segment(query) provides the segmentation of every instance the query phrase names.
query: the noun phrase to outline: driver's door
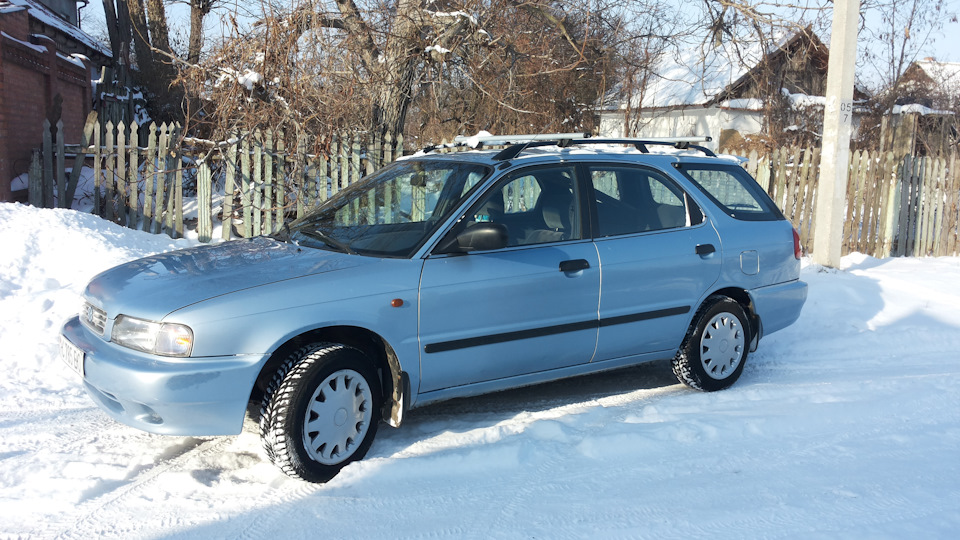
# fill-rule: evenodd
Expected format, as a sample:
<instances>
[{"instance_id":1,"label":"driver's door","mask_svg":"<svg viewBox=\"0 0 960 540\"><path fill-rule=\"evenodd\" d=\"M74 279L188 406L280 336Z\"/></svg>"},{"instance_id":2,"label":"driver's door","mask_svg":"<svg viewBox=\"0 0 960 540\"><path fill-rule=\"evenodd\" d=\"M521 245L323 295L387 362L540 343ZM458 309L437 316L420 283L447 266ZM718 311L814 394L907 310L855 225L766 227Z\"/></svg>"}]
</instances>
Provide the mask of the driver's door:
<instances>
[{"instance_id":1,"label":"driver's door","mask_svg":"<svg viewBox=\"0 0 960 540\"><path fill-rule=\"evenodd\" d=\"M421 369L420 393L542 372L589 362L593 356L597 340L600 273L597 250L589 239L583 241L580 214L581 205L574 167L550 167L521 171L496 184L467 214L462 221L488 221L506 224L511 241L502 249L458 255L431 256L424 262L420 292L420 325Z\"/></svg>"}]
</instances>

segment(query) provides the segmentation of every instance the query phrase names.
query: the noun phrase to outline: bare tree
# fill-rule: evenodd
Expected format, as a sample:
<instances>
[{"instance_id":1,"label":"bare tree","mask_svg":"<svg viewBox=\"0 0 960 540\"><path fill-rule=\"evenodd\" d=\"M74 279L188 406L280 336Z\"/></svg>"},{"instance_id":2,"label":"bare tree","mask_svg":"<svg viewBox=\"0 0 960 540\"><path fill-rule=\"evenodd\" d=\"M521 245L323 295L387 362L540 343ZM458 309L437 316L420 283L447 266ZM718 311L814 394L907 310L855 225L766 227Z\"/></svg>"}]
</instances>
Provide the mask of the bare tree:
<instances>
[{"instance_id":1,"label":"bare tree","mask_svg":"<svg viewBox=\"0 0 960 540\"><path fill-rule=\"evenodd\" d=\"M603 41L613 35L594 4L507 0L467 0L463 2L415 0L357 3L352 0L304 2L287 11L270 7L249 33L236 27L236 35L197 66L184 72L184 81L193 94L203 97L203 129L223 132L242 122L249 126L265 122L293 124L303 132L326 128L368 126L369 130L396 136L410 126L412 137L440 138L473 129L538 130L550 125L554 128L587 129L592 125L592 108L605 90L614 50Z\"/></svg>"}]
</instances>

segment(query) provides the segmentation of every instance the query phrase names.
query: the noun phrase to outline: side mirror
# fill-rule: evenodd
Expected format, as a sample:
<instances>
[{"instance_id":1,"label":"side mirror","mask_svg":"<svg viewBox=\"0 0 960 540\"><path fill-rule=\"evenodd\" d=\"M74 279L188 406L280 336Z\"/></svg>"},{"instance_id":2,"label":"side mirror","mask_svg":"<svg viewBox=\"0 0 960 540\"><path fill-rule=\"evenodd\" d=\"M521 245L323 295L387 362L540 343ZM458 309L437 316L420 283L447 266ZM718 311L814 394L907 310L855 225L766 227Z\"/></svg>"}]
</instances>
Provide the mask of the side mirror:
<instances>
[{"instance_id":1,"label":"side mirror","mask_svg":"<svg viewBox=\"0 0 960 540\"><path fill-rule=\"evenodd\" d=\"M438 246L436 252L441 254L464 253L475 251L484 251L501 249L508 244L508 231L506 225L495 223L482 222L469 226L458 235L445 237Z\"/></svg>"}]
</instances>

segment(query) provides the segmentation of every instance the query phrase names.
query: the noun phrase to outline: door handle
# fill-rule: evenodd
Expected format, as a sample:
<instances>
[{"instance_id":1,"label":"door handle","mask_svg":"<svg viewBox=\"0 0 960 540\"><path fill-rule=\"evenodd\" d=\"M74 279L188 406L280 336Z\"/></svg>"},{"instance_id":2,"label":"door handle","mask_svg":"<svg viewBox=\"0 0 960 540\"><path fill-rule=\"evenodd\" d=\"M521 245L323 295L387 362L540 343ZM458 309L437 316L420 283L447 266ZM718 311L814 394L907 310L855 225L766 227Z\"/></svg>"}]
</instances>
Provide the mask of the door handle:
<instances>
[{"instance_id":1,"label":"door handle","mask_svg":"<svg viewBox=\"0 0 960 540\"><path fill-rule=\"evenodd\" d=\"M588 261L584 259L576 259L574 260L562 261L559 265L559 270L564 273L571 273L580 271L589 268L590 266Z\"/></svg>"},{"instance_id":2,"label":"door handle","mask_svg":"<svg viewBox=\"0 0 960 540\"><path fill-rule=\"evenodd\" d=\"M700 244L696 246L696 253L701 256L705 256L710 254L716 252L715 246L711 244Z\"/></svg>"}]
</instances>

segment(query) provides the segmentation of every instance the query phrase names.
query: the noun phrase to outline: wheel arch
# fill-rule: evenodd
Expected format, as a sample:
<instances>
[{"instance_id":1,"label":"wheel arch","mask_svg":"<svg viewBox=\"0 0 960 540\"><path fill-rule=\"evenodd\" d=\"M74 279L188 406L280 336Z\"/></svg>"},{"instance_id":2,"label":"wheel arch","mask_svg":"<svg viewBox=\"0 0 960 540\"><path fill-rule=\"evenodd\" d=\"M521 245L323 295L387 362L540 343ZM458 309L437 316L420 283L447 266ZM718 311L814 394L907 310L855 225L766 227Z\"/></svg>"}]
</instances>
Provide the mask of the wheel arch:
<instances>
[{"instance_id":1,"label":"wheel arch","mask_svg":"<svg viewBox=\"0 0 960 540\"><path fill-rule=\"evenodd\" d=\"M711 297L718 296L726 296L736 301L742 308L747 316L749 325L749 334L750 352L756 351L760 337L762 336L762 322L757 314L753 300L748 291L744 289L736 287L728 287L714 291L705 298L701 305Z\"/></svg>"},{"instance_id":2,"label":"wheel arch","mask_svg":"<svg viewBox=\"0 0 960 540\"><path fill-rule=\"evenodd\" d=\"M277 348L262 367L257 377L249 398L250 410L259 410L259 404L273 375L285 359L299 348L310 343L321 342L337 343L358 349L372 362L379 375L383 400L382 419L395 428L400 425L409 398L410 386L407 374L402 371L398 357L392 346L378 334L368 329L354 326L332 326L307 331L290 339Z\"/></svg>"}]
</instances>

